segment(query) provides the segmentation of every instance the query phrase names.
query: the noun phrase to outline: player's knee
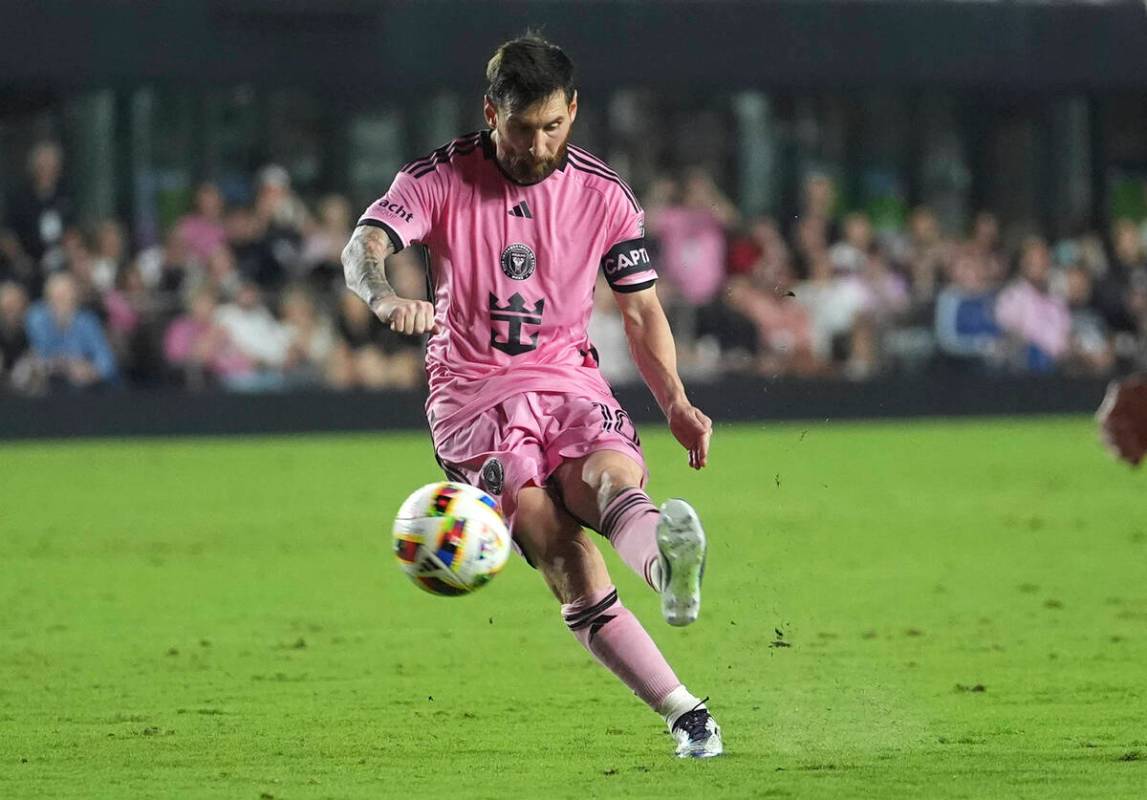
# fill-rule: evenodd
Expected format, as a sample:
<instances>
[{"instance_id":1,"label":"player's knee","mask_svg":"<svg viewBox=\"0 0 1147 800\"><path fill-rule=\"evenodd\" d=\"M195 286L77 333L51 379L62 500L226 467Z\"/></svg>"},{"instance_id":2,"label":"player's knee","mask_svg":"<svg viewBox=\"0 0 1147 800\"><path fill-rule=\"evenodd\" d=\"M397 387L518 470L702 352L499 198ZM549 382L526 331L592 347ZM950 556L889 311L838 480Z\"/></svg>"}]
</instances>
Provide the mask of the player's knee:
<instances>
[{"instance_id":1,"label":"player's knee","mask_svg":"<svg viewBox=\"0 0 1147 800\"><path fill-rule=\"evenodd\" d=\"M592 459L584 463L582 480L593 489L597 497L599 508L604 508L612 498L624 489L641 485L641 470L622 456L614 458L605 458L595 463Z\"/></svg>"}]
</instances>

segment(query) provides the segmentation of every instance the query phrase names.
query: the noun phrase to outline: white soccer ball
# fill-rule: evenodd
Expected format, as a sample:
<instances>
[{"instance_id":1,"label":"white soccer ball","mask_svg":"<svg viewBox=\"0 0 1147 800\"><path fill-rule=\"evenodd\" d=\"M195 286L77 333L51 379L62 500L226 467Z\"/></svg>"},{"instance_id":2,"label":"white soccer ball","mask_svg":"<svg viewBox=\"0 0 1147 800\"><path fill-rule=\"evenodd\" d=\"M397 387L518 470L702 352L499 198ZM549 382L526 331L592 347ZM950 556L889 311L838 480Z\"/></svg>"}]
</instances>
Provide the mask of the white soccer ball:
<instances>
[{"instance_id":1,"label":"white soccer ball","mask_svg":"<svg viewBox=\"0 0 1147 800\"><path fill-rule=\"evenodd\" d=\"M394 551L400 567L420 588L437 595L456 596L470 593L488 583L505 565L511 552L511 537L493 499L478 488L456 482L439 482L426 485L412 493L402 505L396 516L393 529Z\"/></svg>"}]
</instances>

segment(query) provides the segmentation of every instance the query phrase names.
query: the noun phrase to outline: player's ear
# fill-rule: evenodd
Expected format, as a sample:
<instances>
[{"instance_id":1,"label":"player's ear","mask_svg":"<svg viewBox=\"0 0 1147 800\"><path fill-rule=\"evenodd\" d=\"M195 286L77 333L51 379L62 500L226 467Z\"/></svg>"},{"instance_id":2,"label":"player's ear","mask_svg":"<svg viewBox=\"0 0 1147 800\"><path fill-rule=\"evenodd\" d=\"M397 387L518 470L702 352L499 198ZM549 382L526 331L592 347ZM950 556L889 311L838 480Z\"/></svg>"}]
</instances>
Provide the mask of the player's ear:
<instances>
[{"instance_id":1,"label":"player's ear","mask_svg":"<svg viewBox=\"0 0 1147 800\"><path fill-rule=\"evenodd\" d=\"M489 96L484 96L484 116L489 128L492 129L496 128L497 124L497 108L495 103L491 100Z\"/></svg>"},{"instance_id":2,"label":"player's ear","mask_svg":"<svg viewBox=\"0 0 1147 800\"><path fill-rule=\"evenodd\" d=\"M570 123L572 124L576 117L578 104L578 95L577 90L574 90L573 96L568 107L568 114Z\"/></svg>"}]
</instances>

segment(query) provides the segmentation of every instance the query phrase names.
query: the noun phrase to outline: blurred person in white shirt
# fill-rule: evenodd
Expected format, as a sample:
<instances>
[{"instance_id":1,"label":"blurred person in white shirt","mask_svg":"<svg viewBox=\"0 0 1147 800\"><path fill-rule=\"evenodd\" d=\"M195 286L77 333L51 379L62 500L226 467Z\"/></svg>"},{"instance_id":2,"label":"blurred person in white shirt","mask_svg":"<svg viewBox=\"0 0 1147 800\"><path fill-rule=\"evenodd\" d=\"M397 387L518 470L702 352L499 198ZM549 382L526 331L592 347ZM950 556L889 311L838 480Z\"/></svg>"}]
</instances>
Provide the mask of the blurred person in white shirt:
<instances>
[{"instance_id":1,"label":"blurred person in white shirt","mask_svg":"<svg viewBox=\"0 0 1147 800\"><path fill-rule=\"evenodd\" d=\"M216 313L217 321L239 353L246 357L252 366L251 372L227 376L224 380L225 387L237 391L270 391L285 388L286 382L284 371L290 351L291 341L290 331L276 319L263 302L259 286L250 280L241 285L233 302L219 308Z\"/></svg>"}]
</instances>

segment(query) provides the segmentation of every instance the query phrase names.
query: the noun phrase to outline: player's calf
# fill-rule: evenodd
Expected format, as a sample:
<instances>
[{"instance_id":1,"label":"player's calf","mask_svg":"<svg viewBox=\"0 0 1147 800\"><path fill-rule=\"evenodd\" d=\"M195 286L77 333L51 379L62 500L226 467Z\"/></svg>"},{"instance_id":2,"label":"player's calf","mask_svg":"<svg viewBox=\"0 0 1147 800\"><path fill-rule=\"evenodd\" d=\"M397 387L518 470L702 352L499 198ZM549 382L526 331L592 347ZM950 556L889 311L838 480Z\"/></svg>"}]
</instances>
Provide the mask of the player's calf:
<instances>
[{"instance_id":1,"label":"player's calf","mask_svg":"<svg viewBox=\"0 0 1147 800\"><path fill-rule=\"evenodd\" d=\"M676 742L676 756L681 757L709 757L722 753L721 733L703 703L682 685L654 642L633 614L620 602L616 588L611 586L605 590L585 596L562 606L563 619L576 638L600 663L616 675L643 701L664 719Z\"/></svg>"}]
</instances>

